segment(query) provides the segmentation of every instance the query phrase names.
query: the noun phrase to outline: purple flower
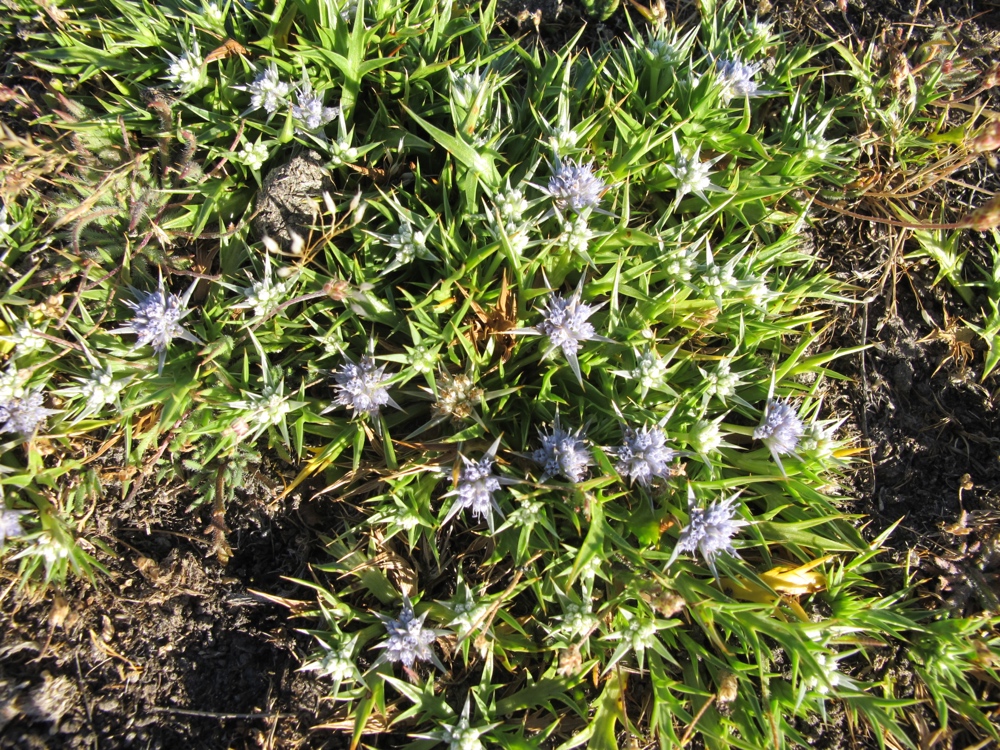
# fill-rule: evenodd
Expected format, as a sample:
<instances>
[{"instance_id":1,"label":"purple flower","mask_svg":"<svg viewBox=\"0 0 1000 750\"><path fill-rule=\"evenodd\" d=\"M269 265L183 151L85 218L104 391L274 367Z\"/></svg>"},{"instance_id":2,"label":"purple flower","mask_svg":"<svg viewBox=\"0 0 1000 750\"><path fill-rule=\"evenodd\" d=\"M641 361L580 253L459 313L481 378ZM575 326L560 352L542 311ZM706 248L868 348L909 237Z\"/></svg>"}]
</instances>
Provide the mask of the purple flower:
<instances>
[{"instance_id":1,"label":"purple flower","mask_svg":"<svg viewBox=\"0 0 1000 750\"><path fill-rule=\"evenodd\" d=\"M644 486L649 486L654 478L667 478L671 476L671 469L669 465L677 455L676 451L666 446L666 437L661 427L643 427L636 429L624 427L624 444L611 452L619 459L615 467L620 475Z\"/></svg>"},{"instance_id":2,"label":"purple flower","mask_svg":"<svg viewBox=\"0 0 1000 750\"><path fill-rule=\"evenodd\" d=\"M158 288L155 292L147 293L132 289L138 301L134 302L126 300L125 304L135 312L132 321L109 332L113 333L132 333L137 334L136 349L149 344L159 356L158 373L162 373L168 347L175 337L198 345L202 343L200 339L189 332L179 322L191 312L186 306L197 282L194 282L182 296L165 293L161 275Z\"/></svg>"},{"instance_id":3,"label":"purple flower","mask_svg":"<svg viewBox=\"0 0 1000 750\"><path fill-rule=\"evenodd\" d=\"M563 430L560 423L560 418L557 411L551 434L546 434L539 428L539 434L543 445L532 453L532 459L545 467L540 482L554 476L561 475L573 483L582 481L594 459L586 444L582 428L572 431Z\"/></svg>"},{"instance_id":4,"label":"purple flower","mask_svg":"<svg viewBox=\"0 0 1000 750\"><path fill-rule=\"evenodd\" d=\"M0 548L4 545L6 539L19 537L24 534L24 530L21 525L21 519L23 516L32 513L28 510L19 510L4 508L0 508Z\"/></svg>"},{"instance_id":5,"label":"purple flower","mask_svg":"<svg viewBox=\"0 0 1000 750\"><path fill-rule=\"evenodd\" d=\"M292 105L291 109L293 117L303 126L300 130L308 132L315 132L334 120L341 111L336 107L325 107L322 96L314 94L311 83L306 77L297 92L297 103Z\"/></svg>"},{"instance_id":6,"label":"purple flower","mask_svg":"<svg viewBox=\"0 0 1000 750\"><path fill-rule=\"evenodd\" d=\"M584 280L582 276L573 294L568 298L553 292L543 305L542 310L545 318L535 327L510 330L507 334L520 335L546 335L550 340L542 356L543 360L552 356L557 350L561 350L581 385L583 381L577 355L582 341L602 341L612 343L611 339L596 334L594 326L589 322L589 318L604 305L588 305L581 302Z\"/></svg>"},{"instance_id":7,"label":"purple flower","mask_svg":"<svg viewBox=\"0 0 1000 750\"><path fill-rule=\"evenodd\" d=\"M724 103L728 103L735 97L749 97L772 92L759 89L758 84L752 79L761 67L761 63L746 64L737 58L730 60L716 59L716 79L721 87L721 97Z\"/></svg>"},{"instance_id":8,"label":"purple flower","mask_svg":"<svg viewBox=\"0 0 1000 750\"><path fill-rule=\"evenodd\" d=\"M593 174L593 164L581 165L574 161L561 162L557 159L553 174L543 191L551 197L557 209L562 210L569 209L577 213L587 209L597 207L603 193L607 188L604 182Z\"/></svg>"},{"instance_id":9,"label":"purple flower","mask_svg":"<svg viewBox=\"0 0 1000 750\"><path fill-rule=\"evenodd\" d=\"M693 489L688 485L689 522L681 531L678 541L666 567L670 566L680 553L698 551L710 568L714 576L719 578L715 565L715 558L721 553L725 552L737 557L739 556L732 544L732 539L741 527L748 525L747 520L735 520L736 510L733 505L737 498L735 495L723 501L713 501L705 510L699 507L695 499Z\"/></svg>"},{"instance_id":10,"label":"purple flower","mask_svg":"<svg viewBox=\"0 0 1000 750\"><path fill-rule=\"evenodd\" d=\"M0 403L0 433L13 432L19 433L26 438L32 438L39 425L43 424L47 416L59 412L55 410L44 408L44 397L41 387L26 393L21 397L14 397Z\"/></svg>"},{"instance_id":11,"label":"purple flower","mask_svg":"<svg viewBox=\"0 0 1000 750\"><path fill-rule=\"evenodd\" d=\"M340 405L352 409L358 414L366 414L377 418L382 406L390 405L398 409L400 408L390 396L384 384L390 377L384 374L386 365L376 366L375 360L370 355L364 355L357 364L349 361L334 373L336 396L334 405Z\"/></svg>"},{"instance_id":12,"label":"purple flower","mask_svg":"<svg viewBox=\"0 0 1000 750\"><path fill-rule=\"evenodd\" d=\"M264 109L270 117L276 113L280 107L286 103L291 90L290 84L280 80L276 64L272 62L268 67L255 78L253 82L245 86L234 87L251 93L250 110Z\"/></svg>"},{"instance_id":13,"label":"purple flower","mask_svg":"<svg viewBox=\"0 0 1000 750\"><path fill-rule=\"evenodd\" d=\"M437 637L446 631L423 627L427 612L416 618L411 602L405 595L403 601L403 610L397 620L384 615L378 615L389 634L386 642L375 647L386 649L377 662L401 662L406 670L412 670L415 661L431 661L444 672L445 668L431 647Z\"/></svg>"},{"instance_id":14,"label":"purple flower","mask_svg":"<svg viewBox=\"0 0 1000 750\"><path fill-rule=\"evenodd\" d=\"M796 412L787 401L769 398L760 425L754 430L753 437L762 441L768 449L784 475L785 472L779 456L794 454L805 427Z\"/></svg>"},{"instance_id":15,"label":"purple flower","mask_svg":"<svg viewBox=\"0 0 1000 750\"><path fill-rule=\"evenodd\" d=\"M493 476L493 467L495 463L495 455L500 442L499 437L478 462L459 454L464 464L454 490L444 495L457 497L442 524L446 524L463 509L471 509L473 517L480 520L485 518L492 534L494 530L494 509L503 519L503 514L493 496L500 488L502 484L515 484L514 480Z\"/></svg>"}]
</instances>

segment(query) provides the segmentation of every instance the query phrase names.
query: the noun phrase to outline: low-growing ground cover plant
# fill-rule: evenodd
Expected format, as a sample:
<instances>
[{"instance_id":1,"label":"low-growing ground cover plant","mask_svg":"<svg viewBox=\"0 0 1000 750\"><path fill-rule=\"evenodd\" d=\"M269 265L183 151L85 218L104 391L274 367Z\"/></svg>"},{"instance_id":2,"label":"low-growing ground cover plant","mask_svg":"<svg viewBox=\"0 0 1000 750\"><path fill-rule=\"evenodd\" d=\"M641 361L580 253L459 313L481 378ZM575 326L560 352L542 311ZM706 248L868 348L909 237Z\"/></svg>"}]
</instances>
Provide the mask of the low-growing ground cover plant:
<instances>
[{"instance_id":1,"label":"low-growing ground cover plant","mask_svg":"<svg viewBox=\"0 0 1000 750\"><path fill-rule=\"evenodd\" d=\"M815 200L833 203L856 180L859 151L851 124L875 94L845 83L734 3L702 3L700 17L680 26L648 7L629 34L590 50L529 47L494 31L494 9L447 2L148 3L97 1L69 12L21 3L24 22L44 11L20 57L47 76L32 129L51 138L44 147L11 130L14 163L37 180L5 199L3 272L11 285L0 301L6 361L0 384L4 548L25 586L64 580L69 570L99 579L102 546L85 521L105 490L93 461L112 447L122 453L121 493L138 493L146 482L187 484L194 502L225 509L247 466L266 454L288 467L286 494L301 488L341 506L342 524L313 530L325 541L299 622L317 641L301 667L328 685L338 727L357 745L386 730L416 747L686 745L697 733L709 747L803 746L806 721L836 709L862 737L916 747L903 728L904 711L919 699L901 696L891 677L868 678L871 655L887 644L906 644L942 726L957 713L986 738L997 735L969 668L992 679L996 636L991 618L950 618L921 604L908 577L897 591L878 590L882 536L868 541L839 507L838 488L858 446L823 404L833 360L852 351L827 347L826 309L850 302L848 288L822 269L802 238ZM937 74L915 86L956 91L967 78L943 57L926 62ZM229 555L224 529L216 527L216 555Z\"/></svg>"}]
</instances>

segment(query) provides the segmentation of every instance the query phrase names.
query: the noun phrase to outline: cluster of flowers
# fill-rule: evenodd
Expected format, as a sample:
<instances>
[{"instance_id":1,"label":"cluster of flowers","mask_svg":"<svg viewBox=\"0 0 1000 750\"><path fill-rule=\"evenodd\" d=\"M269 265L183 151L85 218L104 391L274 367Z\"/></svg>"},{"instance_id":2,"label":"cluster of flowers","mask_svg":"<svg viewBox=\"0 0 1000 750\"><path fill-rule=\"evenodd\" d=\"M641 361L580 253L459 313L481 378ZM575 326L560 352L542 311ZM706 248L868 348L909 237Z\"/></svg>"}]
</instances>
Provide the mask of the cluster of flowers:
<instances>
[{"instance_id":1,"label":"cluster of flowers","mask_svg":"<svg viewBox=\"0 0 1000 750\"><path fill-rule=\"evenodd\" d=\"M296 123L297 133L317 134L340 114L340 108L325 106L322 93L314 91L312 82L304 71L301 82L296 86L281 79L276 64L272 62L249 84L233 88L251 93L250 110L264 109L269 120L280 110L288 108ZM202 83L204 77L205 61L201 54L199 45L196 39L178 56L170 54L171 62L167 69L167 78L184 90L193 90ZM245 146L253 156L260 156L260 147Z\"/></svg>"},{"instance_id":2,"label":"cluster of flowers","mask_svg":"<svg viewBox=\"0 0 1000 750\"><path fill-rule=\"evenodd\" d=\"M235 88L247 91L251 94L250 110L263 109L267 114L269 119L282 109L288 107L296 123L298 132L315 134L340 115L340 108L325 106L322 94L314 92L312 83L305 71L299 85L293 88L292 84L282 80L276 64L272 62L249 84ZM293 91L295 96L294 102L292 98Z\"/></svg>"},{"instance_id":3,"label":"cluster of flowers","mask_svg":"<svg viewBox=\"0 0 1000 750\"><path fill-rule=\"evenodd\" d=\"M568 298L553 291L541 307L542 321L533 327L507 331L513 335L534 335L548 338L543 359L561 352L582 385L583 377L576 355L585 341L612 341L598 334L589 319L601 306L583 303L584 278ZM688 522L682 530L668 565L682 553L699 553L717 577L716 560L720 554L738 555L732 539L749 522L739 517L736 495L700 507L690 486L688 490ZM475 520L487 522L491 532L495 530L494 513L503 516L495 495L506 484L517 484L518 480L495 474L498 438L478 460L459 453L462 465L453 489L444 496L455 498L444 519L445 524L467 508ZM681 453L670 447L662 426L624 426L623 445L607 450L616 460L615 469L623 478L646 487L680 473L672 464ZM549 430L539 429L540 447L527 456L542 467L539 482L558 475L575 484L583 481L594 461L582 426L575 429L564 426L558 412ZM358 363L347 363L335 374L336 404L376 419L382 406L394 403L387 392L392 376L368 354ZM404 600L403 610L398 619L382 616L388 635L380 661L400 662L409 671L417 661L439 662L431 646L441 632L423 625L426 614L416 617L409 600ZM544 192L552 199L555 211L581 214L597 208L607 186L593 174L593 166L559 161ZM762 421L753 434L768 447L780 467L780 456L794 453L805 428L791 404L769 397ZM498 204L498 217L506 232L517 232L516 221L527 205L521 191L510 191ZM740 380L730 372L727 360L719 369L713 382L719 395L731 395ZM648 363L651 370L661 362Z\"/></svg>"},{"instance_id":4,"label":"cluster of flowers","mask_svg":"<svg viewBox=\"0 0 1000 750\"><path fill-rule=\"evenodd\" d=\"M648 487L657 479L667 479L680 473L670 465L681 453L668 446L662 426L629 427L623 426L623 444L607 451L616 458L616 471L631 482ZM486 521L490 529L494 531L493 511L502 515L494 495L505 484L515 484L519 481L493 474L499 442L498 438L479 460L460 454L462 467L454 490L445 496L456 498L445 519L445 524L463 510L469 509L475 519ZM382 406L399 407L387 392L392 375L385 372L386 365L377 365L373 357L366 355L358 363L348 362L334 373L336 397L331 409L341 405L358 415L378 418ZM542 467L541 483L558 475L575 484L583 481L594 462L582 427L574 429L565 428L557 411L550 431L539 429L540 446L529 457ZM742 523L734 520L733 498L702 512L697 508L691 495L691 521L682 534L677 551L698 550L714 570L713 559L718 552L731 549L729 540ZM794 454L805 431L802 421L788 402L769 397L762 421L753 436L762 441L783 471L780 456Z\"/></svg>"}]
</instances>

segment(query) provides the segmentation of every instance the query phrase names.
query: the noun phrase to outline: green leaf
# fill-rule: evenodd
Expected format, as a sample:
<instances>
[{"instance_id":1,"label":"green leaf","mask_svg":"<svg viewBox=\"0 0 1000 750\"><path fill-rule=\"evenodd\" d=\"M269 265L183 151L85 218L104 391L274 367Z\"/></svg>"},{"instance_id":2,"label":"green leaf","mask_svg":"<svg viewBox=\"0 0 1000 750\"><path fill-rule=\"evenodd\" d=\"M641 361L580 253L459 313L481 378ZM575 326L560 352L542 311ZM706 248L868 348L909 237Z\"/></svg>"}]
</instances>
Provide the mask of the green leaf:
<instances>
[{"instance_id":1,"label":"green leaf","mask_svg":"<svg viewBox=\"0 0 1000 750\"><path fill-rule=\"evenodd\" d=\"M477 176L489 190L494 191L498 190L501 183L500 176L495 165L495 157L481 153L472 146L458 137L447 133L423 119L403 104L403 109L423 128L431 135L435 142L442 146L457 159L460 163Z\"/></svg>"},{"instance_id":2,"label":"green leaf","mask_svg":"<svg viewBox=\"0 0 1000 750\"><path fill-rule=\"evenodd\" d=\"M603 552L606 522L603 508L600 502L595 498L591 504L591 519L590 528L578 554L566 584L567 588L572 586L581 572L592 560Z\"/></svg>"}]
</instances>

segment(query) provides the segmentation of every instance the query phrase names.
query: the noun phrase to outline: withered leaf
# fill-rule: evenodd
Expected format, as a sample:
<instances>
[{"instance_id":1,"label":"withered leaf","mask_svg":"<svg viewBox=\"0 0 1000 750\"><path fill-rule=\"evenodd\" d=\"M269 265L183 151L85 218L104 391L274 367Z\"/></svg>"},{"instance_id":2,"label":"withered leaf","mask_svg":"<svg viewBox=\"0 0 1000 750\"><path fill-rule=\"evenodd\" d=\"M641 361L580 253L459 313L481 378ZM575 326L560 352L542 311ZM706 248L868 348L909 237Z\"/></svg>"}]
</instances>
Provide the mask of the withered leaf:
<instances>
[{"instance_id":1,"label":"withered leaf","mask_svg":"<svg viewBox=\"0 0 1000 750\"><path fill-rule=\"evenodd\" d=\"M205 63L208 63L236 55L249 55L249 51L238 42L232 39L227 39L223 44L212 51L205 58Z\"/></svg>"},{"instance_id":2,"label":"withered leaf","mask_svg":"<svg viewBox=\"0 0 1000 750\"><path fill-rule=\"evenodd\" d=\"M506 362L511 356L516 338L504 332L516 327L517 318L516 297L510 290L505 270L501 280L501 286L497 304L487 313L461 286L457 286L469 301L473 312L469 337L472 344L478 349L492 336L496 337L501 362Z\"/></svg>"}]
</instances>

